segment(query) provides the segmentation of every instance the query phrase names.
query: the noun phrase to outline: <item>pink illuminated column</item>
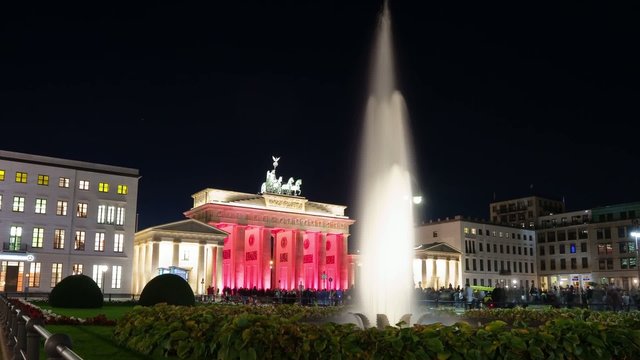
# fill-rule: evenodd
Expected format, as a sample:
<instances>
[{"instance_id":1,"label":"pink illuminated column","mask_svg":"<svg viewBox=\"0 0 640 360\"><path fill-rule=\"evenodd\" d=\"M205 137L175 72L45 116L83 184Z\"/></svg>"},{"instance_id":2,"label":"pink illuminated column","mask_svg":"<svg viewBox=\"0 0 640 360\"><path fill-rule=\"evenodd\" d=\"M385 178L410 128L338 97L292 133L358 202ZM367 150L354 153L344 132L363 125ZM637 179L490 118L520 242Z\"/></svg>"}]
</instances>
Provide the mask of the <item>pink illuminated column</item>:
<instances>
[{"instance_id":1,"label":"pink illuminated column","mask_svg":"<svg viewBox=\"0 0 640 360\"><path fill-rule=\"evenodd\" d=\"M223 280L223 287L236 288L244 287L244 242L242 241L244 233L244 227L231 223L221 223L216 225L217 227L229 233L228 237L224 239L224 246L222 252L223 264L222 268Z\"/></svg>"},{"instance_id":2,"label":"pink illuminated column","mask_svg":"<svg viewBox=\"0 0 640 360\"><path fill-rule=\"evenodd\" d=\"M319 250L322 245L320 233L312 231L306 231L303 236L303 260L302 273L305 288L311 288L316 290L320 289L321 275L319 268Z\"/></svg>"},{"instance_id":3,"label":"pink illuminated column","mask_svg":"<svg viewBox=\"0 0 640 360\"><path fill-rule=\"evenodd\" d=\"M224 240L224 244L222 252L222 270L223 288L235 288L235 283L233 280L231 269L233 268L234 263L232 253L234 237L234 228L233 224L218 224L217 227L222 230L228 232L229 234Z\"/></svg>"},{"instance_id":4,"label":"pink illuminated column","mask_svg":"<svg viewBox=\"0 0 640 360\"><path fill-rule=\"evenodd\" d=\"M344 262L343 256L344 240L344 234L327 234L325 244L325 269L327 277L325 284L327 289L335 289L339 288L344 289L347 283L343 281L343 277L346 277L347 269L342 266Z\"/></svg>"},{"instance_id":5,"label":"pink illuminated column","mask_svg":"<svg viewBox=\"0 0 640 360\"><path fill-rule=\"evenodd\" d=\"M244 240L244 270L245 288L251 288L255 287L259 289L263 289L262 256L262 232L260 227L248 227L245 229Z\"/></svg>"},{"instance_id":6,"label":"pink illuminated column","mask_svg":"<svg viewBox=\"0 0 640 360\"><path fill-rule=\"evenodd\" d=\"M274 263L275 269L275 275L276 287L280 287L282 289L291 290L296 289L297 285L295 282L295 262L296 258L295 239L296 231L280 229L281 230L274 230L275 234L275 238L274 245L275 249L274 254L275 259Z\"/></svg>"}]
</instances>

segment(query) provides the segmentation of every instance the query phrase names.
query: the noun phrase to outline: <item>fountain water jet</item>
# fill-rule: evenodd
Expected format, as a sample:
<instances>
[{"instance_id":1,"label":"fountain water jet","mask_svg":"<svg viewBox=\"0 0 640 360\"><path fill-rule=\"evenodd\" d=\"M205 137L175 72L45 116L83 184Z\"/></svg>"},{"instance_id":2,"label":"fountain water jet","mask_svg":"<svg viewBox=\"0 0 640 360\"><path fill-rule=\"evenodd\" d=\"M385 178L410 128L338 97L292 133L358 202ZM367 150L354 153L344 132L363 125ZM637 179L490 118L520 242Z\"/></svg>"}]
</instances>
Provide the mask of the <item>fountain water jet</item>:
<instances>
[{"instance_id":1,"label":"fountain water jet","mask_svg":"<svg viewBox=\"0 0 640 360\"><path fill-rule=\"evenodd\" d=\"M360 232L361 266L358 288L359 309L370 319L376 319L378 314L385 314L394 326L403 316L411 312L413 301L413 271L414 223L412 197L413 162L412 157L412 147L408 131L406 106L403 97L395 87L391 26L388 4L385 4L378 27L370 81L370 96L367 104L361 148L358 187L358 220Z\"/></svg>"}]
</instances>

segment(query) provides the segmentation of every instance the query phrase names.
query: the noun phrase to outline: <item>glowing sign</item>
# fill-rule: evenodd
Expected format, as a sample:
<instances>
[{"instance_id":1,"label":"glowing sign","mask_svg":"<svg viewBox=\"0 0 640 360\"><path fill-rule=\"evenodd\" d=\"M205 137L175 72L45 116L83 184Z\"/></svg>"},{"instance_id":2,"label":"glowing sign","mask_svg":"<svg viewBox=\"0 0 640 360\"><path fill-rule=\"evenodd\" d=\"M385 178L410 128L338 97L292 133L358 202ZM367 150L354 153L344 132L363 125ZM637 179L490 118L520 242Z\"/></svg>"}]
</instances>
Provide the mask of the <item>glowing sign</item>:
<instances>
[{"instance_id":1,"label":"glowing sign","mask_svg":"<svg viewBox=\"0 0 640 360\"><path fill-rule=\"evenodd\" d=\"M0 256L0 260L7 260L22 261L26 261L31 262L35 259L33 254L1 254Z\"/></svg>"}]
</instances>

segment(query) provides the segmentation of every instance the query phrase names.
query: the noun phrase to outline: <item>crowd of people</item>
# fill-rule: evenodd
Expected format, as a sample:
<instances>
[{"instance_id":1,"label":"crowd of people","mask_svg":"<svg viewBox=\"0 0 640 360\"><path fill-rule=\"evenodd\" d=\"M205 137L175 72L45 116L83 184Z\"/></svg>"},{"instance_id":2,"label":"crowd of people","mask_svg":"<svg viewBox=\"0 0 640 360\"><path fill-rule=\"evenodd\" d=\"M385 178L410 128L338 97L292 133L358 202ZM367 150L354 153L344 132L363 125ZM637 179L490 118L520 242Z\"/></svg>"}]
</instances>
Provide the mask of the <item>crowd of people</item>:
<instances>
[{"instance_id":1,"label":"crowd of people","mask_svg":"<svg viewBox=\"0 0 640 360\"><path fill-rule=\"evenodd\" d=\"M529 305L547 305L555 307L579 307L597 310L627 311L633 309L640 309L640 292L636 287L628 291L612 285L588 285L583 288L571 285L563 286L554 286L549 289L542 290L533 286L527 290L522 287L504 287L499 285L493 288L489 287L464 285L464 287L450 285L437 290L433 288L422 288L419 283L415 290L415 296L418 303L428 306L452 306L465 309L482 308L506 308L518 306L525 307ZM304 306L332 306L353 304L355 295L353 288L345 290L337 289L313 289L301 287L292 290L274 289L242 288L234 289L226 287L221 291L209 285L206 296L202 296L200 301L207 302L240 303L245 304L300 304Z\"/></svg>"},{"instance_id":2,"label":"crowd of people","mask_svg":"<svg viewBox=\"0 0 640 360\"><path fill-rule=\"evenodd\" d=\"M301 287L295 290L274 289L242 288L233 289L228 287L222 288L222 293L217 289L211 286L207 290L207 296L200 299L205 302L218 302L231 303L254 304L292 304L297 303L306 306L334 306L346 304L351 304L353 297L353 289L342 290L340 289L321 289L317 290L308 288Z\"/></svg>"},{"instance_id":3,"label":"crowd of people","mask_svg":"<svg viewBox=\"0 0 640 360\"><path fill-rule=\"evenodd\" d=\"M636 287L628 291L613 285L588 285L584 287L575 287L571 285L563 286L554 286L549 289L542 290L534 286L527 290L522 287L504 287L500 285L493 288L478 286L472 286L468 284L463 288L459 286L454 288L450 285L439 289L416 287L416 296L419 302L425 305L439 305L461 307L466 309L522 306L525 307L531 304L570 308L575 307L589 308L595 310L627 311L633 309L640 309L640 292Z\"/></svg>"}]
</instances>

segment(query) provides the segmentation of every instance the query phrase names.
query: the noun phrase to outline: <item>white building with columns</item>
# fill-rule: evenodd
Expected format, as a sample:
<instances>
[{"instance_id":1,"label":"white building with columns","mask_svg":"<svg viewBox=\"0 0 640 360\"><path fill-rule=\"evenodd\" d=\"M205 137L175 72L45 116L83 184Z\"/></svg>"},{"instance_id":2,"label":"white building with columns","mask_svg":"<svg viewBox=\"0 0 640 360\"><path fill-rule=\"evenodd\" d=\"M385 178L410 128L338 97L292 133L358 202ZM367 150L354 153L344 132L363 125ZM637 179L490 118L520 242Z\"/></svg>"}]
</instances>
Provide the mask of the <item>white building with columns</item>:
<instances>
[{"instance_id":1,"label":"white building with columns","mask_svg":"<svg viewBox=\"0 0 640 360\"><path fill-rule=\"evenodd\" d=\"M445 243L436 242L428 244L421 244L415 248L414 271L413 269L415 287L439 289L443 287L447 288L450 284L452 288L462 287L461 266L461 252Z\"/></svg>"},{"instance_id":2,"label":"white building with columns","mask_svg":"<svg viewBox=\"0 0 640 360\"><path fill-rule=\"evenodd\" d=\"M165 273L172 273L182 276L190 285L195 294L203 294L210 285L219 290L222 282L222 249L228 233L217 228L193 219L185 219L183 220L151 227L135 233L133 259L133 294L140 294L147 283L155 276Z\"/></svg>"},{"instance_id":3,"label":"white building with columns","mask_svg":"<svg viewBox=\"0 0 640 360\"><path fill-rule=\"evenodd\" d=\"M416 228L416 259L414 263L414 282L422 281L423 287L448 287L450 282L454 288L465 284L487 286L504 286L529 288L536 285L535 231L521 228L495 224L456 216L455 218L429 222ZM431 249L432 255L421 259L420 252L421 247L425 250ZM437 254L432 250L439 250L442 254ZM456 262L456 253L459 257Z\"/></svg>"}]
</instances>

